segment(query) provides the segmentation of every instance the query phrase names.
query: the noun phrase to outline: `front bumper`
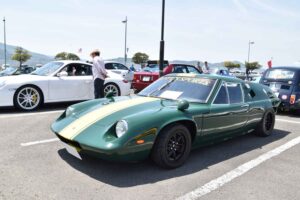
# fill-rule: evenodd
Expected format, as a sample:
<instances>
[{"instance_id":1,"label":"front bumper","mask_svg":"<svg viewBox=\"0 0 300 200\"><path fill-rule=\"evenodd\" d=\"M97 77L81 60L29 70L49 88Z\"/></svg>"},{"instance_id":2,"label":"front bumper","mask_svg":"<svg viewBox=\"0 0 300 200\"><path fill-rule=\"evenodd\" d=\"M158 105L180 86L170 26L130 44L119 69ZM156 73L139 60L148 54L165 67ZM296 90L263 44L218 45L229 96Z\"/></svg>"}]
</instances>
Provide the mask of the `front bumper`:
<instances>
[{"instance_id":1,"label":"front bumper","mask_svg":"<svg viewBox=\"0 0 300 200\"><path fill-rule=\"evenodd\" d=\"M58 134L56 133L57 137L63 142L68 145L76 149L80 156L84 157L86 155L91 156L105 160L111 161L124 162L128 162L141 161L147 159L150 154L153 143L146 143L142 145L127 146L121 147L113 147L108 150L109 149L103 148L93 147L82 144L76 141L72 141L64 138Z\"/></svg>"}]
</instances>

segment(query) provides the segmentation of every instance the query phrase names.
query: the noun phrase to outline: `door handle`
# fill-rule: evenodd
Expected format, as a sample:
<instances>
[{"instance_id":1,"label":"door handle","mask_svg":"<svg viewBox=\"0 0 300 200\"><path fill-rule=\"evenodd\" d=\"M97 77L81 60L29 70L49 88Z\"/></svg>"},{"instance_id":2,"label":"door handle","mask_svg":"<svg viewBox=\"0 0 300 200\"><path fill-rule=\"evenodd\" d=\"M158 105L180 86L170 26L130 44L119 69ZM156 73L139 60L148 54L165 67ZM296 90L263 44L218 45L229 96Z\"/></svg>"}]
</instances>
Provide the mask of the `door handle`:
<instances>
[{"instance_id":1,"label":"door handle","mask_svg":"<svg viewBox=\"0 0 300 200\"><path fill-rule=\"evenodd\" d=\"M241 108L248 108L250 106L247 104L243 105L242 104Z\"/></svg>"}]
</instances>

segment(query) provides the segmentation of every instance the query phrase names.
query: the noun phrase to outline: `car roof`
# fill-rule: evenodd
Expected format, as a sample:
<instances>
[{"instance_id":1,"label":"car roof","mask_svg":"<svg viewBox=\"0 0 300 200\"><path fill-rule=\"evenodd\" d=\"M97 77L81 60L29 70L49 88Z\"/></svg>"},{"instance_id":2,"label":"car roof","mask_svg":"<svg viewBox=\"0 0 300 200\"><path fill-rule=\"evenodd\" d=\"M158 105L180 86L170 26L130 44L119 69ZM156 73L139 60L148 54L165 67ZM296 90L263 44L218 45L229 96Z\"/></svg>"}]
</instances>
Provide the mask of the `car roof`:
<instances>
[{"instance_id":1,"label":"car roof","mask_svg":"<svg viewBox=\"0 0 300 200\"><path fill-rule=\"evenodd\" d=\"M200 74L184 73L173 74L175 73L166 75L166 77L180 77L203 78L218 79L230 82L234 81L237 82L244 82L243 80L235 77L229 76L225 76L214 74Z\"/></svg>"},{"instance_id":2,"label":"car roof","mask_svg":"<svg viewBox=\"0 0 300 200\"><path fill-rule=\"evenodd\" d=\"M175 65L188 66L193 66L193 67L195 66L190 64L176 63L172 63L168 65Z\"/></svg>"},{"instance_id":3,"label":"car roof","mask_svg":"<svg viewBox=\"0 0 300 200\"><path fill-rule=\"evenodd\" d=\"M90 65L92 64L79 60L56 60L51 62L61 62L65 64L72 64L70 63L79 64L86 64Z\"/></svg>"}]
</instances>

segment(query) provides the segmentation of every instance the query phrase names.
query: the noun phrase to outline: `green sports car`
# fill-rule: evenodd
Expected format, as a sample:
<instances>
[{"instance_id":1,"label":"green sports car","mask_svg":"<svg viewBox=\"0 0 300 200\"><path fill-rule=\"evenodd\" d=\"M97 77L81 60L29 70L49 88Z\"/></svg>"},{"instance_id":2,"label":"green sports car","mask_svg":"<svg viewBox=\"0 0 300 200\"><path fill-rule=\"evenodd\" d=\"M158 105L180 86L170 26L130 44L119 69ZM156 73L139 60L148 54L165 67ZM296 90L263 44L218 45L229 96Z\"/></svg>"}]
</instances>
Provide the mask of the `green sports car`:
<instances>
[{"instance_id":1,"label":"green sports car","mask_svg":"<svg viewBox=\"0 0 300 200\"><path fill-rule=\"evenodd\" d=\"M269 88L259 84L245 81L236 78L213 75L203 75L171 74L161 78L143 90L137 96L108 97L84 102L70 106L52 125L51 128L58 138L65 143L68 151L78 157L86 154L98 156L103 159L119 161L137 161L142 160L150 156L157 165L167 168L175 168L181 166L187 159L191 150L197 147L217 142L252 132L260 136L269 136L272 132L274 127L276 110L280 101Z\"/></svg>"}]
</instances>

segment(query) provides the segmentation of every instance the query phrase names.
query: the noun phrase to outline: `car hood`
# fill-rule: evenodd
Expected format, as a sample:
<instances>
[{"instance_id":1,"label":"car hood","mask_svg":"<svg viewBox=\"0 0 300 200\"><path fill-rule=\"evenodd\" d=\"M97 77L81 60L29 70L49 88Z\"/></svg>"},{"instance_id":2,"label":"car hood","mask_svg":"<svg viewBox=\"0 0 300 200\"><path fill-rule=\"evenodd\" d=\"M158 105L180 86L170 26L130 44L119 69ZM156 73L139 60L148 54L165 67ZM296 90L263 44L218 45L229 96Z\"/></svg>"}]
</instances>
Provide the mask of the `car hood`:
<instances>
[{"instance_id":1,"label":"car hood","mask_svg":"<svg viewBox=\"0 0 300 200\"><path fill-rule=\"evenodd\" d=\"M164 109L173 110L177 110L177 101L169 100L163 100L158 98L146 97L135 96L131 97L115 97L113 101L108 99L94 100L83 103L69 107L67 111L52 125L53 130L57 133L63 137L67 139L72 140L78 135L85 130L91 127L98 127L100 131L104 133L114 125L120 120L127 120L128 122L132 122L132 120L139 120L141 117L144 118L164 111Z\"/></svg>"}]
</instances>

